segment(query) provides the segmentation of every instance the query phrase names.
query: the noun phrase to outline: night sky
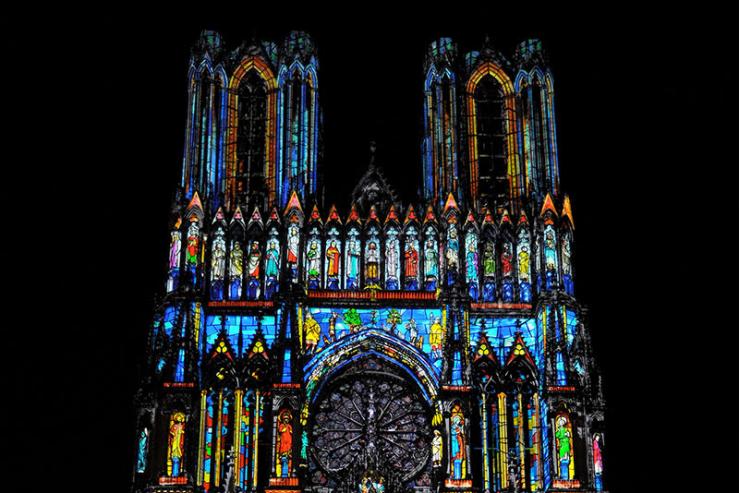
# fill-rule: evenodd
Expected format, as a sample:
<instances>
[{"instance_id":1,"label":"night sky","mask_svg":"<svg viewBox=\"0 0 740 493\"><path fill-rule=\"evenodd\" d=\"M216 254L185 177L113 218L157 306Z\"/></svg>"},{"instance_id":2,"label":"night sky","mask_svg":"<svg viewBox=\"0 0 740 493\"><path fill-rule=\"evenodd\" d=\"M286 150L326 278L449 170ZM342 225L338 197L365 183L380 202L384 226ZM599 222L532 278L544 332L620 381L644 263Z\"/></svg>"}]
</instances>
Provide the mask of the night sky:
<instances>
[{"instance_id":1,"label":"night sky","mask_svg":"<svg viewBox=\"0 0 740 493\"><path fill-rule=\"evenodd\" d=\"M435 22L366 10L334 12L331 24L296 17L266 24L250 13L182 20L121 13L86 26L58 25L45 48L55 52L39 98L53 104L51 124L67 136L58 144L38 140L32 148L39 157L50 194L29 198L47 211L63 209L53 222L51 237L63 238L63 265L53 289L69 302L56 305L46 336L59 362L52 385L44 384L62 427L49 472L88 486L104 484L107 491L127 491L133 462L133 399L156 295L164 290L169 205L180 177L186 114L186 77L190 47L204 27L220 31L228 48L254 36L281 42L290 29L308 30L318 47L320 95L324 116L324 160L320 164L326 177L328 205L335 201L345 216L350 192L367 166L369 140L378 141L378 162L401 197L412 200L421 184L421 160L423 63L426 45L439 36L452 36L463 52L480 48L487 33L494 47L510 57L518 41L539 36L549 56L554 79L561 185L571 197L576 228L574 254L577 298L590 309L589 325L603 377L608 408L605 465L611 491L666 490L686 484L676 470L691 469L691 457L716 452L701 441L701 429L720 433L719 424L691 414L691 406L720 375L700 376L702 347L711 345L712 335L737 338L737 323L705 319L701 307L716 315L723 307L712 303L715 281L696 277L696 269L715 270L714 241L733 246L726 233L708 235L706 220L721 212L702 197L715 187L702 172L712 165L737 177L737 159L717 160L718 145L702 144L718 125L704 110L707 102L697 76L734 92L737 72L708 77L713 69L704 59L707 53L723 54L721 41L688 26L707 23L700 13L679 11L675 5L669 10L549 11L533 17L531 10L468 12L477 22L467 26L463 17ZM21 457L38 454L38 443L21 440ZM710 406L736 408L715 395ZM63 88L75 97L57 98L54 92ZM694 266L694 256L703 257L704 267ZM31 402L47 402L39 394Z\"/></svg>"}]
</instances>

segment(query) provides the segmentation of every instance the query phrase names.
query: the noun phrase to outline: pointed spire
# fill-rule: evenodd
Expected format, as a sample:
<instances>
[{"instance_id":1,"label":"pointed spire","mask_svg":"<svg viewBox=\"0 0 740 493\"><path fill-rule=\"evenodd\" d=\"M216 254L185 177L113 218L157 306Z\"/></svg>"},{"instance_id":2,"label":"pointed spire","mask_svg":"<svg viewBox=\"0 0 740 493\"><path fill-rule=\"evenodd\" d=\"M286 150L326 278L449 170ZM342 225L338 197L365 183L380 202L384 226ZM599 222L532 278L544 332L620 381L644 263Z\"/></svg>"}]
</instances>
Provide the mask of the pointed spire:
<instances>
[{"instance_id":1,"label":"pointed spire","mask_svg":"<svg viewBox=\"0 0 740 493\"><path fill-rule=\"evenodd\" d=\"M553 200L550 194L548 193L545 198L540 214L540 216L544 216L547 210L551 211L557 218L558 214L556 208L555 208Z\"/></svg>"},{"instance_id":2,"label":"pointed spire","mask_svg":"<svg viewBox=\"0 0 740 493\"><path fill-rule=\"evenodd\" d=\"M494 217L489 208L485 208L484 211L484 223L494 225L495 221Z\"/></svg>"},{"instance_id":3,"label":"pointed spire","mask_svg":"<svg viewBox=\"0 0 740 493\"><path fill-rule=\"evenodd\" d=\"M436 223L437 221L436 216L434 212L434 210L431 204L427 207L425 215L424 222L425 223L430 221Z\"/></svg>"},{"instance_id":4,"label":"pointed spire","mask_svg":"<svg viewBox=\"0 0 740 493\"><path fill-rule=\"evenodd\" d=\"M455 199L452 193L450 192L445 203L444 209L443 211L443 215L447 215L448 211L453 210L459 213L459 209Z\"/></svg>"},{"instance_id":5,"label":"pointed spire","mask_svg":"<svg viewBox=\"0 0 740 493\"><path fill-rule=\"evenodd\" d=\"M504 209L503 213L500 220L500 226L502 226L505 224L511 225L512 224L511 220L509 216L508 210Z\"/></svg>"},{"instance_id":6,"label":"pointed spire","mask_svg":"<svg viewBox=\"0 0 740 493\"><path fill-rule=\"evenodd\" d=\"M334 221L338 221L341 225L341 220L337 212L336 208L337 207L333 204L330 209L329 214L327 220L327 222Z\"/></svg>"},{"instance_id":7,"label":"pointed spire","mask_svg":"<svg viewBox=\"0 0 740 493\"><path fill-rule=\"evenodd\" d=\"M477 225L476 219L472 210L473 209L469 210L468 214L466 218L465 225L467 226L470 222L470 224Z\"/></svg>"},{"instance_id":8,"label":"pointed spire","mask_svg":"<svg viewBox=\"0 0 740 493\"><path fill-rule=\"evenodd\" d=\"M232 222L233 223L235 221L244 223L243 222L243 215L239 206L237 204L237 207L232 217L231 223Z\"/></svg>"},{"instance_id":9,"label":"pointed spire","mask_svg":"<svg viewBox=\"0 0 740 493\"><path fill-rule=\"evenodd\" d=\"M532 367L536 367L535 363L524 341L523 340L521 332L516 332L516 337L514 342L511 347L511 349L507 358L506 365L511 364L515 359L520 358L524 358Z\"/></svg>"},{"instance_id":10,"label":"pointed spire","mask_svg":"<svg viewBox=\"0 0 740 493\"><path fill-rule=\"evenodd\" d=\"M310 217L311 221L316 221L322 224L322 220L319 213L318 206L315 204L313 207Z\"/></svg>"},{"instance_id":11,"label":"pointed spire","mask_svg":"<svg viewBox=\"0 0 740 493\"><path fill-rule=\"evenodd\" d=\"M413 205L410 204L407 210L407 213L404 222L405 225L411 221L418 221Z\"/></svg>"},{"instance_id":12,"label":"pointed spire","mask_svg":"<svg viewBox=\"0 0 740 493\"><path fill-rule=\"evenodd\" d=\"M270 221L280 222L279 215L277 208L278 207L273 206L270 213L269 220Z\"/></svg>"},{"instance_id":13,"label":"pointed spire","mask_svg":"<svg viewBox=\"0 0 740 493\"><path fill-rule=\"evenodd\" d=\"M251 224L256 223L262 224L262 219L261 215L257 206L255 206L255 207L250 218L249 225L253 225Z\"/></svg>"},{"instance_id":14,"label":"pointed spire","mask_svg":"<svg viewBox=\"0 0 740 493\"><path fill-rule=\"evenodd\" d=\"M568 195L565 195L563 206L562 215L563 217L567 217L570 221L571 226L574 230L575 229L572 212L571 207L570 199Z\"/></svg>"},{"instance_id":15,"label":"pointed spire","mask_svg":"<svg viewBox=\"0 0 740 493\"><path fill-rule=\"evenodd\" d=\"M520 213L520 216L518 222L519 225L526 225L529 223L528 219L524 210L523 209Z\"/></svg>"},{"instance_id":16,"label":"pointed spire","mask_svg":"<svg viewBox=\"0 0 740 493\"><path fill-rule=\"evenodd\" d=\"M398 221L398 215L396 211L395 207L392 203L391 205L386 218L384 222L384 223L388 223L390 221Z\"/></svg>"},{"instance_id":17,"label":"pointed spire","mask_svg":"<svg viewBox=\"0 0 740 493\"><path fill-rule=\"evenodd\" d=\"M372 205L370 209L368 221L372 220L377 221L378 221L377 211L375 205Z\"/></svg>"},{"instance_id":18,"label":"pointed spire","mask_svg":"<svg viewBox=\"0 0 740 493\"><path fill-rule=\"evenodd\" d=\"M287 204L283 215L288 215L289 211L296 209L302 213L302 208L296 191L293 191Z\"/></svg>"},{"instance_id":19,"label":"pointed spire","mask_svg":"<svg viewBox=\"0 0 740 493\"><path fill-rule=\"evenodd\" d=\"M193 195L187 207L188 210L195 208L199 208L202 212L203 208L202 203L198 193L196 190Z\"/></svg>"},{"instance_id":20,"label":"pointed spire","mask_svg":"<svg viewBox=\"0 0 740 493\"><path fill-rule=\"evenodd\" d=\"M225 218L224 213L222 207L219 206L212 222L214 223L217 222L224 221Z\"/></svg>"},{"instance_id":21,"label":"pointed spire","mask_svg":"<svg viewBox=\"0 0 740 493\"><path fill-rule=\"evenodd\" d=\"M360 219L359 214L357 210L356 203L353 202L352 204L350 213L347 221L350 222L360 222Z\"/></svg>"}]
</instances>

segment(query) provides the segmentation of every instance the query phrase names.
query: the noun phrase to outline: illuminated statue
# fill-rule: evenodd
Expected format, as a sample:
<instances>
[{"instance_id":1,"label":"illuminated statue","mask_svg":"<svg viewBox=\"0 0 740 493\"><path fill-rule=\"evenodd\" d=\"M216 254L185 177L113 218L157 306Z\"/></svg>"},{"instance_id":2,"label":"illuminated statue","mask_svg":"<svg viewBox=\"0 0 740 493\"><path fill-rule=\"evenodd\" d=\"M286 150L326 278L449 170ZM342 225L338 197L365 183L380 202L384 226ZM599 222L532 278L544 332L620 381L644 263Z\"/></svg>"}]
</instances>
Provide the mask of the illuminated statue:
<instances>
[{"instance_id":1,"label":"illuminated statue","mask_svg":"<svg viewBox=\"0 0 740 493\"><path fill-rule=\"evenodd\" d=\"M327 276L331 277L335 277L339 275L339 265L340 253L336 246L336 241L332 241L330 246L326 252L327 262L328 260L327 269Z\"/></svg>"},{"instance_id":2,"label":"illuminated statue","mask_svg":"<svg viewBox=\"0 0 740 493\"><path fill-rule=\"evenodd\" d=\"M241 244L237 241L234 241L231 248L229 264L230 284L230 299L239 299L241 296L241 291L243 271L243 252Z\"/></svg>"},{"instance_id":3,"label":"illuminated statue","mask_svg":"<svg viewBox=\"0 0 740 493\"><path fill-rule=\"evenodd\" d=\"M456 406L457 410L453 410L450 424L451 432L450 460L452 461L452 479L463 479L466 475L466 450L465 433L464 429L465 421L459 406Z\"/></svg>"},{"instance_id":4,"label":"illuminated statue","mask_svg":"<svg viewBox=\"0 0 740 493\"><path fill-rule=\"evenodd\" d=\"M293 440L292 415L289 409L285 409L281 411L277 420L276 453L276 473L277 477L288 477L292 468L292 446Z\"/></svg>"},{"instance_id":5,"label":"illuminated statue","mask_svg":"<svg viewBox=\"0 0 740 493\"><path fill-rule=\"evenodd\" d=\"M434 432L434 436L431 443L432 447L432 464L434 468L442 467L443 453L443 439L440 431L435 429Z\"/></svg>"},{"instance_id":6,"label":"illuminated statue","mask_svg":"<svg viewBox=\"0 0 740 493\"><path fill-rule=\"evenodd\" d=\"M170 420L168 447L167 474L172 477L179 476L182 472L182 463L184 447L185 427L185 418L184 414L180 412L176 412L172 416Z\"/></svg>"},{"instance_id":7,"label":"illuminated statue","mask_svg":"<svg viewBox=\"0 0 740 493\"><path fill-rule=\"evenodd\" d=\"M442 339L443 329L439 322L439 319L435 318L430 328L429 341L431 346L432 354L435 359L442 357Z\"/></svg>"},{"instance_id":8,"label":"illuminated statue","mask_svg":"<svg viewBox=\"0 0 740 493\"><path fill-rule=\"evenodd\" d=\"M278 246L276 241L273 240L268 243L268 248L266 252L266 262L265 273L266 277L271 278L277 278L279 274L279 253Z\"/></svg>"},{"instance_id":9,"label":"illuminated statue","mask_svg":"<svg viewBox=\"0 0 740 493\"><path fill-rule=\"evenodd\" d=\"M568 480L572 478L570 474L571 456L571 435L568 420L565 416L561 415L556 419L556 429L555 433L556 443L557 457L559 464L559 473L560 479Z\"/></svg>"},{"instance_id":10,"label":"illuminated statue","mask_svg":"<svg viewBox=\"0 0 740 493\"><path fill-rule=\"evenodd\" d=\"M418 252L414 247L413 243L409 243L406 245L405 258L405 274L407 277L411 277L415 278L418 274Z\"/></svg>"},{"instance_id":11,"label":"illuminated statue","mask_svg":"<svg viewBox=\"0 0 740 493\"><path fill-rule=\"evenodd\" d=\"M312 353L316 350L319 340L320 340L321 328L317 321L313 317L310 311L308 310L304 324L305 336L305 342L306 352Z\"/></svg>"},{"instance_id":12,"label":"illuminated statue","mask_svg":"<svg viewBox=\"0 0 740 493\"><path fill-rule=\"evenodd\" d=\"M365 275L368 282L377 282L379 274L379 254L377 248L376 242L370 242L368 246L368 250L366 254L366 271Z\"/></svg>"},{"instance_id":13,"label":"illuminated statue","mask_svg":"<svg viewBox=\"0 0 740 493\"><path fill-rule=\"evenodd\" d=\"M361 254L359 242L354 236L352 236L347 247L348 260L347 273L347 289L357 289L359 286L359 278L360 254Z\"/></svg>"},{"instance_id":14,"label":"illuminated statue","mask_svg":"<svg viewBox=\"0 0 740 493\"><path fill-rule=\"evenodd\" d=\"M489 241L485 243L483 258L483 273L485 277L491 277L495 276L496 264L493 243Z\"/></svg>"}]
</instances>

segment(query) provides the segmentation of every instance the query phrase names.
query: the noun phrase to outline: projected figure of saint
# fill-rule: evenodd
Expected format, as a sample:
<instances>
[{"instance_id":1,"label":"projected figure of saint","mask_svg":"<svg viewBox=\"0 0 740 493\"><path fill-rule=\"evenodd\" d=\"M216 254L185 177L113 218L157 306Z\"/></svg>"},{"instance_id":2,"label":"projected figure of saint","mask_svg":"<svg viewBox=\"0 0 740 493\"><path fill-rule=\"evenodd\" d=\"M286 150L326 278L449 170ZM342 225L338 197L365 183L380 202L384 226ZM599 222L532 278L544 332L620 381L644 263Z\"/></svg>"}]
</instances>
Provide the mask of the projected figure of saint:
<instances>
[{"instance_id":1,"label":"projected figure of saint","mask_svg":"<svg viewBox=\"0 0 740 493\"><path fill-rule=\"evenodd\" d=\"M432 324L430 328L429 336L429 340L433 357L436 359L442 357L442 337L443 329L440 323L438 318L434 318Z\"/></svg>"},{"instance_id":2,"label":"projected figure of saint","mask_svg":"<svg viewBox=\"0 0 740 493\"><path fill-rule=\"evenodd\" d=\"M359 286L360 247L359 242L353 236L349 241L347 253L348 255L347 278L347 289L357 289Z\"/></svg>"},{"instance_id":3,"label":"projected figure of saint","mask_svg":"<svg viewBox=\"0 0 740 493\"><path fill-rule=\"evenodd\" d=\"M406 277L412 278L416 278L418 274L418 253L414 246L413 242L406 245L405 258L405 266L404 268Z\"/></svg>"},{"instance_id":4,"label":"projected figure of saint","mask_svg":"<svg viewBox=\"0 0 740 493\"><path fill-rule=\"evenodd\" d=\"M313 317L310 311L308 310L304 324L305 338L305 344L306 352L312 354L314 353L320 340L321 328L317 321Z\"/></svg>"},{"instance_id":5,"label":"projected figure of saint","mask_svg":"<svg viewBox=\"0 0 740 493\"><path fill-rule=\"evenodd\" d=\"M367 282L374 283L378 281L379 275L379 254L376 243L372 240L368 245L368 250L366 254L366 270L365 274Z\"/></svg>"},{"instance_id":6,"label":"projected figure of saint","mask_svg":"<svg viewBox=\"0 0 740 493\"><path fill-rule=\"evenodd\" d=\"M300 241L298 233L298 228L294 225L289 228L287 243L287 262L291 278L293 282L297 282L298 270L299 243Z\"/></svg>"},{"instance_id":7,"label":"projected figure of saint","mask_svg":"<svg viewBox=\"0 0 740 493\"><path fill-rule=\"evenodd\" d=\"M146 455L148 439L149 433L146 427L141 431L138 443L137 464L137 473L141 473L145 472L146 466Z\"/></svg>"},{"instance_id":8,"label":"projected figure of saint","mask_svg":"<svg viewBox=\"0 0 740 493\"><path fill-rule=\"evenodd\" d=\"M386 289L398 289L398 282L397 275L399 268L399 244L397 238L393 237L388 239L386 242L385 260L386 258Z\"/></svg>"},{"instance_id":9,"label":"projected figure of saint","mask_svg":"<svg viewBox=\"0 0 740 493\"><path fill-rule=\"evenodd\" d=\"M478 277L478 253L476 248L475 243L471 242L468 248L468 251L466 255L466 277L469 282L476 282Z\"/></svg>"},{"instance_id":10,"label":"projected figure of saint","mask_svg":"<svg viewBox=\"0 0 740 493\"><path fill-rule=\"evenodd\" d=\"M279 274L279 256L280 256L276 240L271 240L268 245L268 248L266 252L266 262L265 275L269 278L277 278Z\"/></svg>"},{"instance_id":11,"label":"projected figure of saint","mask_svg":"<svg viewBox=\"0 0 740 493\"><path fill-rule=\"evenodd\" d=\"M243 271L243 252L241 244L236 241L234 241L231 248L229 264L230 282L230 299L239 299L241 296L241 291Z\"/></svg>"},{"instance_id":12,"label":"projected figure of saint","mask_svg":"<svg viewBox=\"0 0 740 493\"><path fill-rule=\"evenodd\" d=\"M464 426L465 422L463 416L453 411L453 415L451 419L451 438L450 457L452 461L452 479L464 479L464 473L466 454L466 448L464 432Z\"/></svg>"},{"instance_id":13,"label":"projected figure of saint","mask_svg":"<svg viewBox=\"0 0 740 493\"><path fill-rule=\"evenodd\" d=\"M168 476L174 477L180 475L182 471L182 462L184 446L185 427L184 423L185 417L183 413L177 412L172 417L170 421L170 425L168 441L168 453L167 470Z\"/></svg>"},{"instance_id":14,"label":"projected figure of saint","mask_svg":"<svg viewBox=\"0 0 740 493\"><path fill-rule=\"evenodd\" d=\"M306 253L309 288L314 289L318 289L318 286L320 274L320 265L321 261L318 247L318 243L316 240L312 240L309 245L309 249Z\"/></svg>"},{"instance_id":15,"label":"projected figure of saint","mask_svg":"<svg viewBox=\"0 0 740 493\"><path fill-rule=\"evenodd\" d=\"M327 267L327 277L334 277L338 276L339 272L339 263L340 253L336 245L336 241L332 241L329 248L327 249L326 254L328 264Z\"/></svg>"},{"instance_id":16,"label":"projected figure of saint","mask_svg":"<svg viewBox=\"0 0 740 493\"><path fill-rule=\"evenodd\" d=\"M276 475L283 478L288 477L290 473L292 462L292 435L293 431L292 424L292 415L290 410L286 409L280 412L277 425L276 450Z\"/></svg>"},{"instance_id":17,"label":"projected figure of saint","mask_svg":"<svg viewBox=\"0 0 740 493\"><path fill-rule=\"evenodd\" d=\"M432 464L434 468L438 468L442 466L443 450L443 439L440 430L434 430L434 436L431 443L432 449Z\"/></svg>"},{"instance_id":18,"label":"projected figure of saint","mask_svg":"<svg viewBox=\"0 0 740 493\"><path fill-rule=\"evenodd\" d=\"M171 231L171 240L169 252L169 274L167 284L167 292L174 290L177 285L177 280L179 276L179 271L181 248L181 235L179 231Z\"/></svg>"},{"instance_id":19,"label":"projected figure of saint","mask_svg":"<svg viewBox=\"0 0 740 493\"><path fill-rule=\"evenodd\" d=\"M186 259L187 263L192 265L196 265L198 261L199 230L197 225L194 221L190 226L188 230L188 235L186 253Z\"/></svg>"},{"instance_id":20,"label":"projected figure of saint","mask_svg":"<svg viewBox=\"0 0 740 493\"><path fill-rule=\"evenodd\" d=\"M558 416L556 423L556 430L555 434L557 454L558 454L559 468L560 479L569 480L570 478L571 444L571 434L568 425L568 419L564 416Z\"/></svg>"},{"instance_id":21,"label":"projected figure of saint","mask_svg":"<svg viewBox=\"0 0 740 493\"><path fill-rule=\"evenodd\" d=\"M493 243L489 241L485 243L484 251L483 256L483 272L485 277L495 277L495 259Z\"/></svg>"},{"instance_id":22,"label":"projected figure of saint","mask_svg":"<svg viewBox=\"0 0 740 493\"><path fill-rule=\"evenodd\" d=\"M428 238L425 244L424 251L424 272L427 290L432 290L436 289L436 283L438 275L438 261L435 241L431 238Z\"/></svg>"},{"instance_id":23,"label":"projected figure of saint","mask_svg":"<svg viewBox=\"0 0 740 493\"><path fill-rule=\"evenodd\" d=\"M512 251L510 243L507 242L503 244L503 250L501 254L501 265L502 275L506 277L512 275L513 269L512 261L513 257Z\"/></svg>"}]
</instances>

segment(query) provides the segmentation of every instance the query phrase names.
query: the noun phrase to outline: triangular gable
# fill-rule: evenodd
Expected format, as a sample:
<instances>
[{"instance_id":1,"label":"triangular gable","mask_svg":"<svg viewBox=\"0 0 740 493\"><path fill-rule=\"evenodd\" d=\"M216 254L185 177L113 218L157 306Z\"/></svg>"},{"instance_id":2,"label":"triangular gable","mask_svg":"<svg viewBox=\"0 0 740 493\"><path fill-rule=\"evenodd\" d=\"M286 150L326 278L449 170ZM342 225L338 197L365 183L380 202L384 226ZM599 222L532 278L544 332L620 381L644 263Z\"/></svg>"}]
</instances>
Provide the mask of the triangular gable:
<instances>
[{"instance_id":1,"label":"triangular gable","mask_svg":"<svg viewBox=\"0 0 740 493\"><path fill-rule=\"evenodd\" d=\"M504 226L505 224L512 225L512 223L509 215L508 210L504 209L500 221L500 226Z\"/></svg>"},{"instance_id":2,"label":"triangular gable","mask_svg":"<svg viewBox=\"0 0 740 493\"><path fill-rule=\"evenodd\" d=\"M218 221L224 221L225 218L224 213L222 207L219 207L214 217L213 223L214 221L214 223Z\"/></svg>"},{"instance_id":3,"label":"triangular gable","mask_svg":"<svg viewBox=\"0 0 740 493\"><path fill-rule=\"evenodd\" d=\"M490 209L486 208L484 214L484 220L483 220L485 224L489 224L491 225L495 224L495 219L493 215L490 210Z\"/></svg>"},{"instance_id":4,"label":"triangular gable","mask_svg":"<svg viewBox=\"0 0 740 493\"><path fill-rule=\"evenodd\" d=\"M218 357L225 357L233 362L234 360L234 352L227 335L225 330L222 329L219 333L210 350L210 359L212 360Z\"/></svg>"},{"instance_id":5,"label":"triangular gable","mask_svg":"<svg viewBox=\"0 0 740 493\"><path fill-rule=\"evenodd\" d=\"M318 208L319 207L315 204L313 208L310 216L310 220L316 222L322 223L322 221Z\"/></svg>"},{"instance_id":6,"label":"triangular gable","mask_svg":"<svg viewBox=\"0 0 740 493\"><path fill-rule=\"evenodd\" d=\"M391 205L388 212L387 216L384 222L384 223L388 223L390 221L394 221L398 222L398 215L397 213L394 205Z\"/></svg>"},{"instance_id":7,"label":"triangular gable","mask_svg":"<svg viewBox=\"0 0 740 493\"><path fill-rule=\"evenodd\" d=\"M563 217L567 217L569 219L571 227L575 229L571 207L570 199L568 195L565 195L563 206L562 215Z\"/></svg>"},{"instance_id":8,"label":"triangular gable","mask_svg":"<svg viewBox=\"0 0 740 493\"><path fill-rule=\"evenodd\" d=\"M511 349L507 358L506 365L508 366L517 359L522 358L534 368L536 368L535 362L531 356L529 351L526 345L523 340L520 332L517 332L515 340L512 345Z\"/></svg>"},{"instance_id":9,"label":"triangular gable","mask_svg":"<svg viewBox=\"0 0 740 493\"><path fill-rule=\"evenodd\" d=\"M370 211L368 221L378 221L377 211L375 207L375 205L372 205L370 209Z\"/></svg>"},{"instance_id":10,"label":"triangular gable","mask_svg":"<svg viewBox=\"0 0 740 493\"><path fill-rule=\"evenodd\" d=\"M197 208L203 211L203 207L198 192L196 191L193 195L187 207L188 210L195 208Z\"/></svg>"},{"instance_id":11,"label":"triangular gable","mask_svg":"<svg viewBox=\"0 0 740 493\"><path fill-rule=\"evenodd\" d=\"M545 198L543 205L541 209L540 216L544 216L547 211L551 211L557 218L558 214L554 204L553 200L550 194L548 193Z\"/></svg>"},{"instance_id":12,"label":"triangular gable","mask_svg":"<svg viewBox=\"0 0 740 493\"><path fill-rule=\"evenodd\" d=\"M477 222L473 212L472 210L469 210L468 214L466 218L465 225L466 226L470 224L476 226L477 226Z\"/></svg>"},{"instance_id":13,"label":"triangular gable","mask_svg":"<svg viewBox=\"0 0 740 493\"><path fill-rule=\"evenodd\" d=\"M418 221L415 211L412 205L409 205L406 216L404 222L405 225L411 221Z\"/></svg>"},{"instance_id":14,"label":"triangular gable","mask_svg":"<svg viewBox=\"0 0 740 493\"><path fill-rule=\"evenodd\" d=\"M424 219L424 223L431 221L436 223L437 221L436 216L434 212L434 210L431 204L427 207Z\"/></svg>"},{"instance_id":15,"label":"triangular gable","mask_svg":"<svg viewBox=\"0 0 740 493\"><path fill-rule=\"evenodd\" d=\"M523 209L520 213L520 216L518 222L519 225L525 225L529 224L528 219L524 210Z\"/></svg>"},{"instance_id":16,"label":"triangular gable","mask_svg":"<svg viewBox=\"0 0 740 493\"><path fill-rule=\"evenodd\" d=\"M291 210L297 210L302 214L303 212L297 193L293 191L287 204L283 215L286 217Z\"/></svg>"},{"instance_id":17,"label":"triangular gable","mask_svg":"<svg viewBox=\"0 0 740 493\"><path fill-rule=\"evenodd\" d=\"M479 340L475 350L474 363L482 359L487 359L494 363L498 363L498 362L495 356L494 348L490 344L485 333L486 332L481 332Z\"/></svg>"},{"instance_id":18,"label":"triangular gable","mask_svg":"<svg viewBox=\"0 0 740 493\"><path fill-rule=\"evenodd\" d=\"M280 221L279 215L278 211L276 207L273 207L270 212L269 221L274 221L279 223Z\"/></svg>"},{"instance_id":19,"label":"triangular gable","mask_svg":"<svg viewBox=\"0 0 740 493\"><path fill-rule=\"evenodd\" d=\"M337 212L335 205L332 205L327 219L327 222L333 221L337 221L341 225L341 221L340 217Z\"/></svg>"},{"instance_id":20,"label":"triangular gable","mask_svg":"<svg viewBox=\"0 0 740 493\"><path fill-rule=\"evenodd\" d=\"M453 211L457 214L459 213L459 209L455 199L451 191L448 195L443 211L443 216L447 217L449 211Z\"/></svg>"},{"instance_id":21,"label":"triangular gable","mask_svg":"<svg viewBox=\"0 0 740 493\"><path fill-rule=\"evenodd\" d=\"M260 214L259 210L255 205L255 207L250 218L249 224L250 226L254 223L259 223L260 225L263 223L261 214Z\"/></svg>"},{"instance_id":22,"label":"triangular gable","mask_svg":"<svg viewBox=\"0 0 740 493\"><path fill-rule=\"evenodd\" d=\"M351 207L351 210L347 221L350 222L360 222L360 219L358 211L355 203L353 203Z\"/></svg>"},{"instance_id":23,"label":"triangular gable","mask_svg":"<svg viewBox=\"0 0 740 493\"><path fill-rule=\"evenodd\" d=\"M243 222L243 215L239 206L237 206L237 207L232 217L231 223L232 222L236 221L244 223Z\"/></svg>"}]
</instances>

